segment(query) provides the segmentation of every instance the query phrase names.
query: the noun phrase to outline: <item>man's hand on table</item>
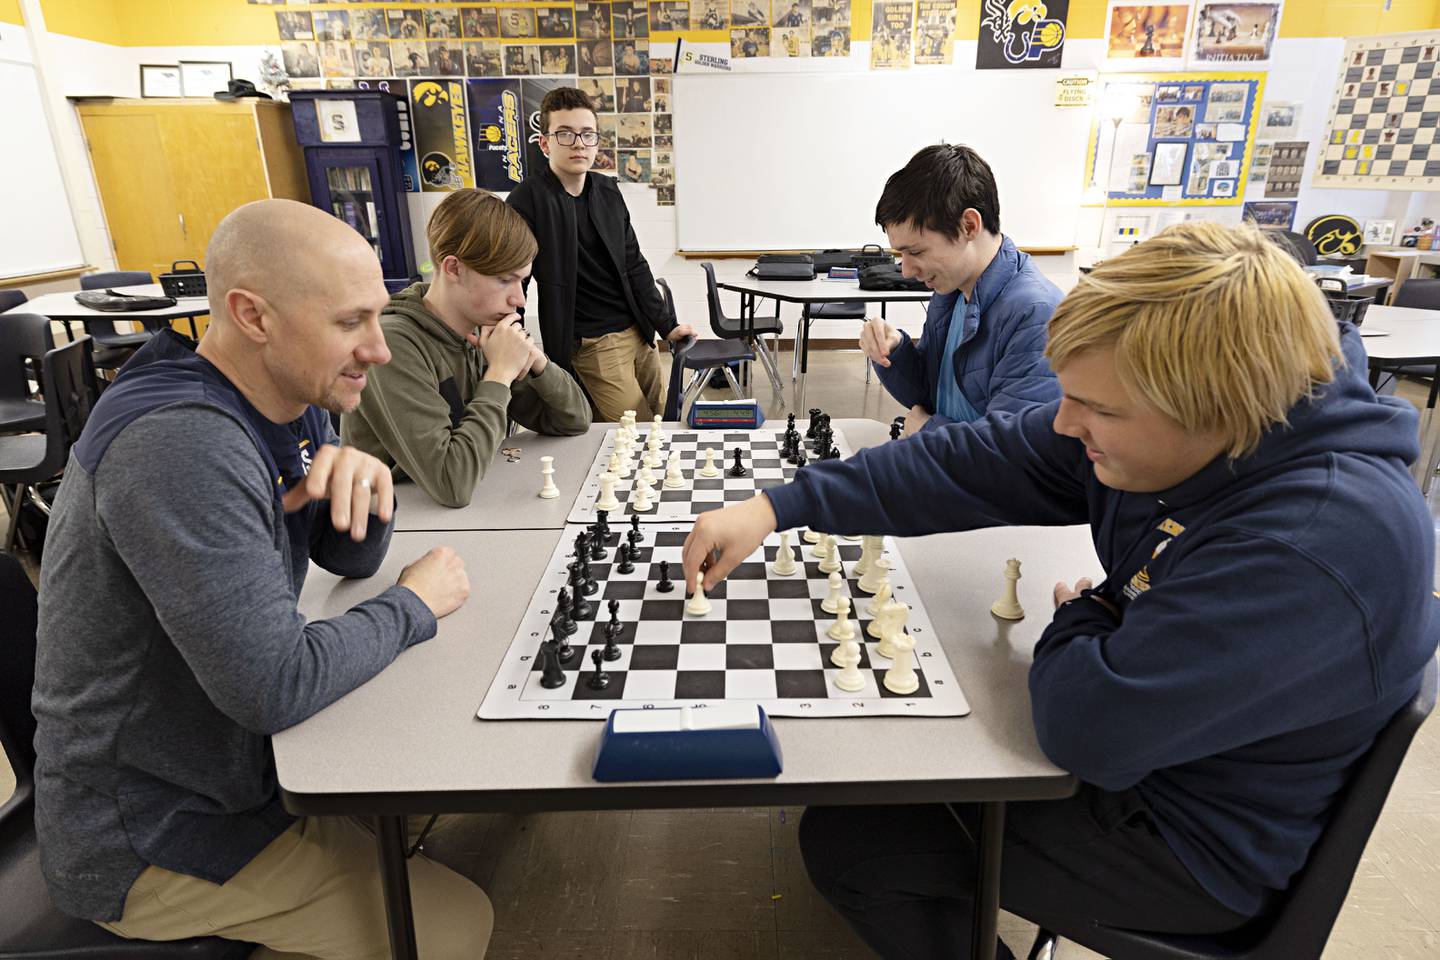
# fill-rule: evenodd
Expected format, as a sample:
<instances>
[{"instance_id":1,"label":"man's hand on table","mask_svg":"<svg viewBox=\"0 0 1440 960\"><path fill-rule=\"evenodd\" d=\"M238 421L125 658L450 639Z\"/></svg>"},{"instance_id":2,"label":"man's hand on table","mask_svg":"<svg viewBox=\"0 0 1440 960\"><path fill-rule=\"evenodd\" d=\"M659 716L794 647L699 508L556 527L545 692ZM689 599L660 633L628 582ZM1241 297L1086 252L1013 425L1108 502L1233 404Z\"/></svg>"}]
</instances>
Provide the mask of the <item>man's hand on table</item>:
<instances>
[{"instance_id":1,"label":"man's hand on table","mask_svg":"<svg viewBox=\"0 0 1440 960\"><path fill-rule=\"evenodd\" d=\"M761 492L749 500L735 506L704 513L697 519L683 547L682 559L687 594L693 590L697 573L706 571L704 589L709 590L722 581L740 563L760 546L766 536L776 529L776 516L767 496Z\"/></svg>"},{"instance_id":2,"label":"man's hand on table","mask_svg":"<svg viewBox=\"0 0 1440 960\"><path fill-rule=\"evenodd\" d=\"M402 570L397 584L410 590L426 604L437 619L442 618L460 607L469 596L470 586L463 562L452 548L440 546L432 549Z\"/></svg>"}]
</instances>

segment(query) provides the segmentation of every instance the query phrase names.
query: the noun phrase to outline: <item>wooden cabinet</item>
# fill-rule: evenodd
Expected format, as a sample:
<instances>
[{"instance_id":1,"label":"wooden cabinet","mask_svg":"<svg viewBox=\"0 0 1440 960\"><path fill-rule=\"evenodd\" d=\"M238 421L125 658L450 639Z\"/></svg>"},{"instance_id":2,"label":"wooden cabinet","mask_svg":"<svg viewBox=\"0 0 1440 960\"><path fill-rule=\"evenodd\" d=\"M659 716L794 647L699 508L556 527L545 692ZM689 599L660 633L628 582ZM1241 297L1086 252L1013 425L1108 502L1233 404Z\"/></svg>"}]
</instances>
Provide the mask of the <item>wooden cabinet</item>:
<instances>
[{"instance_id":1,"label":"wooden cabinet","mask_svg":"<svg viewBox=\"0 0 1440 960\"><path fill-rule=\"evenodd\" d=\"M203 265L206 246L220 220L238 206L254 200L275 197L310 202L302 152L296 142L287 104L263 100L218 101L116 99L80 102L76 107L86 138L119 269L147 271L156 276L169 270L173 260L190 259Z\"/></svg>"}]
</instances>

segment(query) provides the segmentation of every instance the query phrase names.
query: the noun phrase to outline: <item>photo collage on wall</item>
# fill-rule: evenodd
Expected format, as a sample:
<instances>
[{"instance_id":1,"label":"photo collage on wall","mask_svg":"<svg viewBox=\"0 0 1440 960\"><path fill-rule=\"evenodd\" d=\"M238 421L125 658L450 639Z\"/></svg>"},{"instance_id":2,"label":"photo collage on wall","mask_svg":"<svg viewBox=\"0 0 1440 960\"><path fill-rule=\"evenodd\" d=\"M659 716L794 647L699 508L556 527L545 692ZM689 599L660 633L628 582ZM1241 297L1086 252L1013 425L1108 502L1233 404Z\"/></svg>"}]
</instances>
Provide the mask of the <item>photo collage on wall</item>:
<instances>
[{"instance_id":1,"label":"photo collage on wall","mask_svg":"<svg viewBox=\"0 0 1440 960\"><path fill-rule=\"evenodd\" d=\"M717 0L725 15L722 26L727 29L731 59L819 57L849 57L851 37L851 0ZM692 23L695 30L711 30L720 18L718 9L717 16ZM713 0L698 0L702 9Z\"/></svg>"},{"instance_id":2,"label":"photo collage on wall","mask_svg":"<svg viewBox=\"0 0 1440 960\"><path fill-rule=\"evenodd\" d=\"M1254 137L1263 78L1254 75L1179 75L1110 82L1102 95L1104 102L1128 107L1127 115L1099 121L1095 127L1088 180L1106 191L1111 202L1227 202L1241 197L1246 186L1248 151Z\"/></svg>"},{"instance_id":3,"label":"photo collage on wall","mask_svg":"<svg viewBox=\"0 0 1440 960\"><path fill-rule=\"evenodd\" d=\"M291 89L382 89L408 101L413 131L413 150L403 157L412 191L441 192L474 186L507 193L545 158L539 149L539 105L545 94L558 86L579 86L596 102L600 139L595 169L622 181L651 184L661 205L674 204L671 59L650 58L650 30L689 30L693 13L702 23L724 29L728 0L582 0L569 4L396 7L354 9L277 10L275 14L283 63Z\"/></svg>"}]
</instances>

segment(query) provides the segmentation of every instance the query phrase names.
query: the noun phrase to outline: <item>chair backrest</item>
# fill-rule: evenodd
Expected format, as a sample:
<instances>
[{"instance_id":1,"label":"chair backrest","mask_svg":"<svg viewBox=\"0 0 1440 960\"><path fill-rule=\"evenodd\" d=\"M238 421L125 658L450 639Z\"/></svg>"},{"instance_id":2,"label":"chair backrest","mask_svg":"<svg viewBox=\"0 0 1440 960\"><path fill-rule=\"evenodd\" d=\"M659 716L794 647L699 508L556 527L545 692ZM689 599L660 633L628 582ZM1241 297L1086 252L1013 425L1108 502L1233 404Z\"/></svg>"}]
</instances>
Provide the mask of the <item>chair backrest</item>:
<instances>
[{"instance_id":1,"label":"chair backrest","mask_svg":"<svg viewBox=\"0 0 1440 960\"><path fill-rule=\"evenodd\" d=\"M693 337L680 342L669 342L671 364L665 406L662 416L665 421L679 421L681 413L680 405L683 386L684 356L694 342ZM656 282L661 291L667 315L672 322L678 319L673 293L667 281L662 278L657 278Z\"/></svg>"},{"instance_id":2,"label":"chair backrest","mask_svg":"<svg viewBox=\"0 0 1440 960\"><path fill-rule=\"evenodd\" d=\"M1406 281L1394 295L1392 305L1396 306L1436 310L1440 310L1440 279L1411 279Z\"/></svg>"},{"instance_id":3,"label":"chair backrest","mask_svg":"<svg viewBox=\"0 0 1440 960\"><path fill-rule=\"evenodd\" d=\"M701 266L706 275L707 291L707 301L710 326L715 335L723 339L742 339L744 335L741 320L726 317L722 307L713 262L701 262Z\"/></svg>"},{"instance_id":4,"label":"chair backrest","mask_svg":"<svg viewBox=\"0 0 1440 960\"><path fill-rule=\"evenodd\" d=\"M145 271L110 271L81 276L80 283L82 290L94 290L107 288L148 284L154 283L153 275Z\"/></svg>"},{"instance_id":5,"label":"chair backrest","mask_svg":"<svg viewBox=\"0 0 1440 960\"><path fill-rule=\"evenodd\" d=\"M46 353L42 362L46 420L46 453L41 463L24 471L38 482L59 473L68 459L70 449L79 438L97 399L96 384L93 368L91 337L82 337Z\"/></svg>"},{"instance_id":6,"label":"chair backrest","mask_svg":"<svg viewBox=\"0 0 1440 960\"><path fill-rule=\"evenodd\" d=\"M1361 758L1304 868L1296 877L1278 912L1229 934L1202 936L1161 934L1094 926L1091 935L1075 937L1084 945L1105 955L1160 960L1291 960L1320 957L1346 897L1368 841L1415 734L1436 705L1437 664L1433 657L1425 668L1417 696L1394 716L1377 736L1370 750Z\"/></svg>"},{"instance_id":7,"label":"chair backrest","mask_svg":"<svg viewBox=\"0 0 1440 960\"><path fill-rule=\"evenodd\" d=\"M37 621L37 594L20 562L10 553L0 552L0 608L6 612L0 619L0 661L6 665L0 672L0 746L14 771L17 787L11 800L0 807L0 823L21 806L28 804L33 788L34 746L35 720L30 706L34 675Z\"/></svg>"},{"instance_id":8,"label":"chair backrest","mask_svg":"<svg viewBox=\"0 0 1440 960\"><path fill-rule=\"evenodd\" d=\"M23 291L12 289L0 290L0 314L13 309L28 301L28 297Z\"/></svg>"},{"instance_id":9,"label":"chair backrest","mask_svg":"<svg viewBox=\"0 0 1440 960\"><path fill-rule=\"evenodd\" d=\"M31 396L28 381L32 375L39 379L41 359L55 347L49 318L34 314L17 313L7 315L0 322L0 399L22 399Z\"/></svg>"},{"instance_id":10,"label":"chair backrest","mask_svg":"<svg viewBox=\"0 0 1440 960\"><path fill-rule=\"evenodd\" d=\"M1318 254L1313 244L1303 235L1292 231L1276 230L1266 230L1264 235L1291 254L1303 266L1315 265L1318 261Z\"/></svg>"}]
</instances>

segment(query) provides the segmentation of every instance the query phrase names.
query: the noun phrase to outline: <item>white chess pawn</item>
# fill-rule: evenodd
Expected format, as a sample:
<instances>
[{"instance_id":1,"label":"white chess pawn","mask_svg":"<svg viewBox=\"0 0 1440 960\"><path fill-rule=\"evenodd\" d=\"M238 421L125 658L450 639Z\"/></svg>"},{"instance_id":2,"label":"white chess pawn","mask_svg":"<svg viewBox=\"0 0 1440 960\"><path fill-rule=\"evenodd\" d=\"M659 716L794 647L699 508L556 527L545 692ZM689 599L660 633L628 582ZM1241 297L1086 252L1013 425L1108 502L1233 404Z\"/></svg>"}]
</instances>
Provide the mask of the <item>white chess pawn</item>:
<instances>
[{"instance_id":1,"label":"white chess pawn","mask_svg":"<svg viewBox=\"0 0 1440 960\"><path fill-rule=\"evenodd\" d=\"M790 543L790 530L780 532L780 543L777 553L775 562L771 567L771 572L778 576L787 577L792 576L798 571Z\"/></svg>"},{"instance_id":2,"label":"white chess pawn","mask_svg":"<svg viewBox=\"0 0 1440 960\"><path fill-rule=\"evenodd\" d=\"M554 456L543 456L539 459L542 465L543 485L539 494L539 498L552 499L559 496L559 490L553 479L554 469L553 464Z\"/></svg>"},{"instance_id":3,"label":"white chess pawn","mask_svg":"<svg viewBox=\"0 0 1440 960\"><path fill-rule=\"evenodd\" d=\"M838 600L835 623L827 630L827 636L838 641L850 641L856 637L856 631L853 623L849 618L850 603L847 597L841 596Z\"/></svg>"},{"instance_id":4,"label":"white chess pawn","mask_svg":"<svg viewBox=\"0 0 1440 960\"><path fill-rule=\"evenodd\" d=\"M672 449L669 458L663 486L672 489L684 487L684 478L680 464L680 455L679 451Z\"/></svg>"},{"instance_id":5,"label":"white chess pawn","mask_svg":"<svg viewBox=\"0 0 1440 960\"><path fill-rule=\"evenodd\" d=\"M653 468L663 467L664 461L660 454L662 443L662 434L658 428L652 428L647 438L644 461Z\"/></svg>"},{"instance_id":6,"label":"white chess pawn","mask_svg":"<svg viewBox=\"0 0 1440 960\"><path fill-rule=\"evenodd\" d=\"M861 658L859 644L852 640L842 641L831 660L842 667L834 680L835 686L842 691L854 693L865 688L865 675L857 668Z\"/></svg>"},{"instance_id":7,"label":"white chess pawn","mask_svg":"<svg viewBox=\"0 0 1440 960\"><path fill-rule=\"evenodd\" d=\"M868 573L873 562L883 551L883 536L864 536L862 540L862 556L852 569L853 576L862 577Z\"/></svg>"},{"instance_id":8,"label":"white chess pawn","mask_svg":"<svg viewBox=\"0 0 1440 960\"><path fill-rule=\"evenodd\" d=\"M889 582L888 576L890 568L889 561L880 555L873 560L869 570L858 581L858 588L863 592L874 595L879 593L881 589L887 587Z\"/></svg>"},{"instance_id":9,"label":"white chess pawn","mask_svg":"<svg viewBox=\"0 0 1440 960\"><path fill-rule=\"evenodd\" d=\"M705 461L704 465L699 472L699 476L706 478L712 478L720 476L720 471L714 464L715 448L706 448L705 453Z\"/></svg>"},{"instance_id":10,"label":"white chess pawn","mask_svg":"<svg viewBox=\"0 0 1440 960\"><path fill-rule=\"evenodd\" d=\"M1017 582L1021 577L1019 560L1013 558L1006 561L1004 573L1006 582L1004 595L991 606L991 612L995 617L1006 620L1019 620L1024 618L1025 612L1018 600Z\"/></svg>"},{"instance_id":11,"label":"white chess pawn","mask_svg":"<svg viewBox=\"0 0 1440 960\"><path fill-rule=\"evenodd\" d=\"M696 576L694 591L685 608L686 613L696 616L705 616L711 612L712 607L705 595L703 587L704 573L699 571Z\"/></svg>"},{"instance_id":12,"label":"white chess pawn","mask_svg":"<svg viewBox=\"0 0 1440 960\"><path fill-rule=\"evenodd\" d=\"M622 506L615 495L614 490L619 478L614 472L608 471L601 474L599 478L600 494L595 505L596 509L613 513L619 510Z\"/></svg>"},{"instance_id":13,"label":"white chess pawn","mask_svg":"<svg viewBox=\"0 0 1440 960\"><path fill-rule=\"evenodd\" d=\"M884 686L892 692L903 696L914 693L919 687L917 674L914 669L912 653L915 642L913 638L905 634L897 634L893 638L895 653L892 664L883 677Z\"/></svg>"},{"instance_id":14,"label":"white chess pawn","mask_svg":"<svg viewBox=\"0 0 1440 960\"><path fill-rule=\"evenodd\" d=\"M652 503L650 499L650 486L639 477L634 488L634 495L630 505L631 509L636 512L649 512L652 508Z\"/></svg>"},{"instance_id":15,"label":"white chess pawn","mask_svg":"<svg viewBox=\"0 0 1440 960\"><path fill-rule=\"evenodd\" d=\"M827 535L823 542L825 547L824 556L817 568L822 572L834 574L841 572L843 568L839 558L836 536Z\"/></svg>"},{"instance_id":16,"label":"white chess pawn","mask_svg":"<svg viewBox=\"0 0 1440 960\"><path fill-rule=\"evenodd\" d=\"M821 607L825 612L833 614L837 612L839 603L843 598L843 581L838 572L831 572L828 577L828 592L826 597L822 602Z\"/></svg>"},{"instance_id":17,"label":"white chess pawn","mask_svg":"<svg viewBox=\"0 0 1440 960\"><path fill-rule=\"evenodd\" d=\"M822 537L823 535L812 529L807 529L803 535L804 542L815 544L821 542Z\"/></svg>"}]
</instances>

